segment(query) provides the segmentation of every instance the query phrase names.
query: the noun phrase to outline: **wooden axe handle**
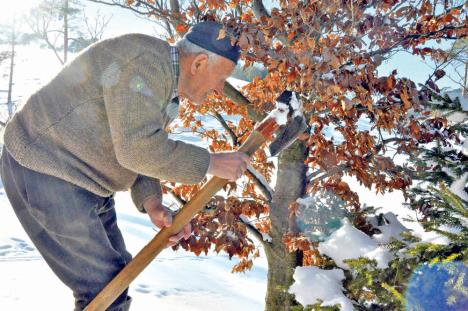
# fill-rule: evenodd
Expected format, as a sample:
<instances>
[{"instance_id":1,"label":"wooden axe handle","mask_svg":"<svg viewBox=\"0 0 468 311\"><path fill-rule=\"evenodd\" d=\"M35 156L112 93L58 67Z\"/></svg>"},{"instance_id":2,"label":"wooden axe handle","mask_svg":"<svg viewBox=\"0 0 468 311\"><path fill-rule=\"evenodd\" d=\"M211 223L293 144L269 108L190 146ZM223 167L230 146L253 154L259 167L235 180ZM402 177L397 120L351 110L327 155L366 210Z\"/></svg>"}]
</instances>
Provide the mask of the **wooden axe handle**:
<instances>
[{"instance_id":1,"label":"wooden axe handle","mask_svg":"<svg viewBox=\"0 0 468 311\"><path fill-rule=\"evenodd\" d=\"M186 203L179 213L176 214L170 227L166 227L159 231L156 235L114 278L91 302L85 309L85 311L104 311L129 285L151 262L166 246L170 237L182 230L185 225L189 223L194 216L203 209L213 196L227 184L229 180L213 177L204 185L190 201ZM276 130L278 126L274 118L266 118L250 135L244 143L238 150L252 156L255 152Z\"/></svg>"}]
</instances>

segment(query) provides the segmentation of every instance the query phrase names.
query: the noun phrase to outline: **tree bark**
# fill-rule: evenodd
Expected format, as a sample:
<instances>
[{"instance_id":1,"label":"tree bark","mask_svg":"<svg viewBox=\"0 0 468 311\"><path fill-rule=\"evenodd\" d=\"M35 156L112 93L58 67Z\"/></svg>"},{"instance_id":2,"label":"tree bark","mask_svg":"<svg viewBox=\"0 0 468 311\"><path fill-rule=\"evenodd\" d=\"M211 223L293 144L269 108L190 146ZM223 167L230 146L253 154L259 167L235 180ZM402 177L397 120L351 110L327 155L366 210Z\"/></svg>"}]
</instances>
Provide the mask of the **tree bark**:
<instances>
[{"instance_id":1,"label":"tree bark","mask_svg":"<svg viewBox=\"0 0 468 311\"><path fill-rule=\"evenodd\" d=\"M268 12L265 7L262 0L254 0L252 3L252 9L254 13L255 16L259 19L262 17L270 17Z\"/></svg>"},{"instance_id":2,"label":"tree bark","mask_svg":"<svg viewBox=\"0 0 468 311\"><path fill-rule=\"evenodd\" d=\"M465 63L465 68L464 79L462 91L462 96L465 96L468 86L467 86L468 70L468 62Z\"/></svg>"},{"instance_id":3,"label":"tree bark","mask_svg":"<svg viewBox=\"0 0 468 311\"><path fill-rule=\"evenodd\" d=\"M275 190L270 208L271 229L269 234L272 238L272 243L265 245L265 251L268 263L268 279L265 309L267 311L289 311L291 306L297 305L293 295L288 293L288 289L292 285L294 269L301 264L299 252L288 253L283 242L283 237L286 233L296 230L294 222L289 216L289 204L304 195L306 182L306 167L304 163L307 153L307 149L304 143L298 141L286 150L280 153L278 164L278 176Z\"/></svg>"}]
</instances>

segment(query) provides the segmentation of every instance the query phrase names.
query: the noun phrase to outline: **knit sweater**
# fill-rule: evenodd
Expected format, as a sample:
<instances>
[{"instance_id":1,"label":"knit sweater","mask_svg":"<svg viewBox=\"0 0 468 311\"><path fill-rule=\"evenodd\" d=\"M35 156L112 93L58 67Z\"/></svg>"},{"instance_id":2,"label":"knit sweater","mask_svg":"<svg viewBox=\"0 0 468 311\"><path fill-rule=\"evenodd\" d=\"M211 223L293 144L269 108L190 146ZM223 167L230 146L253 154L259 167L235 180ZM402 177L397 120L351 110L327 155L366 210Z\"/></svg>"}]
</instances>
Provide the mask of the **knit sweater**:
<instances>
[{"instance_id":1,"label":"knit sweater","mask_svg":"<svg viewBox=\"0 0 468 311\"><path fill-rule=\"evenodd\" d=\"M170 47L166 42L153 37L140 34L128 34L95 43L82 52L48 83L32 95L7 125L4 136L5 145L10 154L22 165L32 170L57 177L101 196L109 196L115 192L130 189L133 201L141 212L143 200L152 195L161 196L160 179L187 184L201 182L208 169L210 156L207 150L193 145L168 139L165 127L170 120L166 112L175 86L173 69L171 65Z\"/></svg>"}]
</instances>

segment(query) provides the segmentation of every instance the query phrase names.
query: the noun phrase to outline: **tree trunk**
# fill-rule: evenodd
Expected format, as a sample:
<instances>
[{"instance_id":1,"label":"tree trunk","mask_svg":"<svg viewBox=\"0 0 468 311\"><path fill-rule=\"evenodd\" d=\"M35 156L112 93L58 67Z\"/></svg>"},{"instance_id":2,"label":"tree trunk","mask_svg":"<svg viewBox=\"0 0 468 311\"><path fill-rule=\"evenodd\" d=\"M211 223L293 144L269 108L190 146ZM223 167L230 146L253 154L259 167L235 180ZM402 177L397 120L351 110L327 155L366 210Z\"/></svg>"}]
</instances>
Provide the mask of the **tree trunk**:
<instances>
[{"instance_id":1,"label":"tree trunk","mask_svg":"<svg viewBox=\"0 0 468 311\"><path fill-rule=\"evenodd\" d=\"M465 96L468 86L467 84L468 72L468 62L465 63L465 68L464 79L462 91L462 96Z\"/></svg>"},{"instance_id":2,"label":"tree trunk","mask_svg":"<svg viewBox=\"0 0 468 311\"><path fill-rule=\"evenodd\" d=\"M13 81L14 65L15 51L16 39L15 26L15 21L13 21L11 39L11 47L10 68L9 81L8 94L7 101L8 115L10 119L13 113L13 104L12 97Z\"/></svg>"},{"instance_id":3,"label":"tree trunk","mask_svg":"<svg viewBox=\"0 0 468 311\"><path fill-rule=\"evenodd\" d=\"M306 171L306 166L303 164L307 154L307 150L304 143L300 142L296 142L289 148L281 153L278 162L278 174L276 186L272 201L270 205L270 216L272 224L270 232L272 239L272 243L265 245L265 251L268 263L268 280L265 311L289 311L291 306L296 305L293 295L289 294L288 290L293 281L294 268L300 264L300 254L296 253L288 253L283 242L283 236L290 231L296 231L293 221L289 217L288 205L304 195L305 191Z\"/></svg>"},{"instance_id":4,"label":"tree trunk","mask_svg":"<svg viewBox=\"0 0 468 311\"><path fill-rule=\"evenodd\" d=\"M64 0L64 56L63 63L65 63L67 62L68 54L68 43L69 39L68 30L69 29L68 24L69 4L69 0Z\"/></svg>"}]
</instances>

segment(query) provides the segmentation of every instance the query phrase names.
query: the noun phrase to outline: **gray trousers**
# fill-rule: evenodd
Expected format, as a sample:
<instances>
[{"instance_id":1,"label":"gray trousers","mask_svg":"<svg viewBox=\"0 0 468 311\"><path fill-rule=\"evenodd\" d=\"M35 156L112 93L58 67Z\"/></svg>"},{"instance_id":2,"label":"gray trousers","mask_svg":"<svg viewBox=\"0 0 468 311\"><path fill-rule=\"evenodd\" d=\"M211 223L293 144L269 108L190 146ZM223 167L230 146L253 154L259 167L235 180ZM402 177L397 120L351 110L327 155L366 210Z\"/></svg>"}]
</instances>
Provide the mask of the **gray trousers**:
<instances>
[{"instance_id":1,"label":"gray trousers","mask_svg":"<svg viewBox=\"0 0 468 311\"><path fill-rule=\"evenodd\" d=\"M4 147L1 164L1 175L6 193L17 216L26 232L47 263L60 280L72 290L75 298L75 311L82 310L117 273L131 260L131 255L126 249L123 238L116 222L116 216L113 197L101 197L74 185L57 178L30 170L18 164ZM107 309L114 311L125 311L129 309L131 298L127 296L127 290Z\"/></svg>"}]
</instances>

